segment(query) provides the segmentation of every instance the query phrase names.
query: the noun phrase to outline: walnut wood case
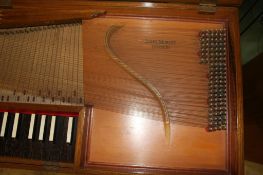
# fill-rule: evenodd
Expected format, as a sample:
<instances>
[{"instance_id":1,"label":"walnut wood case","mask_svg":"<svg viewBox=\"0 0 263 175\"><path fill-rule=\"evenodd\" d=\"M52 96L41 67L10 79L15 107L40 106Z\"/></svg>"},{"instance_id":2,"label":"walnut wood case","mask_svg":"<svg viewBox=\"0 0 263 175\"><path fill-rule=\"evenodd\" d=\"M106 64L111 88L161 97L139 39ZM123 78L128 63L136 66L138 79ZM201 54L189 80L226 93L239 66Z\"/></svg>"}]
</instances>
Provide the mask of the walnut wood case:
<instances>
[{"instance_id":1,"label":"walnut wood case","mask_svg":"<svg viewBox=\"0 0 263 175\"><path fill-rule=\"evenodd\" d=\"M12 9L1 9L1 28L7 28L23 26L31 26L52 23L58 20L78 19L87 20L83 23L92 23L93 17L98 17L98 19L119 18L148 19L155 19L181 21L201 21L215 23L221 23L225 25L229 32L229 45L231 52L228 65L228 86L229 112L228 127L225 133L221 134L221 139L224 138L225 154L222 159L224 163L218 166L205 167L207 165L194 166L194 169L189 166L172 166L168 167L156 165L149 166L137 165L131 162L118 164L114 163L114 157L110 157L106 160L113 160L112 163L102 162L103 156L96 148L103 148L103 142L93 140L99 139L103 136L98 132L110 131L106 128L113 126L111 123L123 130L122 122L129 123L129 117L124 117L120 114L98 109L92 109L88 106L82 110L74 108L73 112L80 112L78 125L75 155L75 160L73 164L56 163L0 157L0 165L4 167L34 169L39 170L39 169L58 172L69 172L82 174L86 173L93 174L165 174L243 174L243 145L242 90L239 42L238 11L236 7L217 6L215 13L201 13L197 4L184 4L175 2L173 3L152 3L144 2L84 1L24 1L16 0L12 2ZM187 137L189 133L194 136L193 133L204 132L194 128L188 129L183 127L177 131L183 133L183 136ZM211 155L214 155L216 161L221 152L214 152L208 144L208 149ZM236 5L241 2L236 1L232 3L224 1L219 1L219 5ZM206 139L198 142L199 147L205 148ZM119 133L113 134L118 131L113 127L112 133L107 136L120 136ZM187 160L195 165L199 159L192 159L190 156ZM45 111L56 111L55 107L47 107L44 108ZM180 160L174 157L175 162L171 161L171 164L175 163L180 165ZM153 127L157 123L152 123L149 127L153 129L160 128L159 126ZM153 155L149 158L158 159L161 155ZM10 108L8 104L0 104L4 108ZM214 143L218 137L215 137L208 142ZM16 109L17 105L13 103L11 109ZM106 120L101 117L106 115L110 116ZM31 106L36 110L38 106L37 104ZM220 133L207 133L213 135L220 135ZM25 105L27 109L30 109L31 105ZM62 107L57 111L64 111ZM185 151L191 151L190 147ZM89 157L92 153L95 157ZM85 66L84 68L84 79L85 77ZM204 160L206 156L201 155ZM223 144L220 140L218 144ZM192 3L196 1L188 1ZM39 108L43 108L40 104ZM118 139L118 137L110 139ZM85 46L85 36L84 41Z\"/></svg>"}]
</instances>

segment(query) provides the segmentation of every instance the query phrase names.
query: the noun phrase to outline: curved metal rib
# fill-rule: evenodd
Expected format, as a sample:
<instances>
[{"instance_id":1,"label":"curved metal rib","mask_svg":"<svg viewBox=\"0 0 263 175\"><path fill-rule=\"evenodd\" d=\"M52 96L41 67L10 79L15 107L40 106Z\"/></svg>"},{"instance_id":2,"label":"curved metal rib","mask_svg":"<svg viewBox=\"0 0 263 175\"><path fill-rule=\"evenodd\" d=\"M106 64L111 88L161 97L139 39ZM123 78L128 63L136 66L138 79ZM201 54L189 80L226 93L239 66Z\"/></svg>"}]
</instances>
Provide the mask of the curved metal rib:
<instances>
[{"instance_id":1,"label":"curved metal rib","mask_svg":"<svg viewBox=\"0 0 263 175\"><path fill-rule=\"evenodd\" d=\"M113 61L114 61L120 66L127 72L136 79L148 89L157 99L161 107L163 115L163 119L165 132L166 138L169 142L170 139L170 119L168 110L165 102L162 96L156 87L153 85L142 76L135 71L126 64L120 59L118 57L114 52L111 47L110 43L110 39L113 33L123 27L114 25L110 27L106 33L105 42L105 47L107 52L110 56Z\"/></svg>"}]
</instances>

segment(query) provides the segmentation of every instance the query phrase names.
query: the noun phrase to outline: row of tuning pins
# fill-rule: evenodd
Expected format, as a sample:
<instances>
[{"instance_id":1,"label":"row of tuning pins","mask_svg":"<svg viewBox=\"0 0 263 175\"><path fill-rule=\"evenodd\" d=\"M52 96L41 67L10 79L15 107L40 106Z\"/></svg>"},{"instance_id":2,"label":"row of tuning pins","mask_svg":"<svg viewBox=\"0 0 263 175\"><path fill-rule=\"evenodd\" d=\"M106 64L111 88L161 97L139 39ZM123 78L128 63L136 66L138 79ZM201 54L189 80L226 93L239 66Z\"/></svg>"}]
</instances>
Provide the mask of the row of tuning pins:
<instances>
[{"instance_id":1,"label":"row of tuning pins","mask_svg":"<svg viewBox=\"0 0 263 175\"><path fill-rule=\"evenodd\" d=\"M205 30L200 32L201 53L200 62L202 64L209 64L209 73L208 77L209 81L208 85L209 87L209 93L208 102L209 106L208 117L208 131L225 130L227 125L227 76L226 47L226 43L227 37L225 29L220 29L216 30Z\"/></svg>"},{"instance_id":2,"label":"row of tuning pins","mask_svg":"<svg viewBox=\"0 0 263 175\"><path fill-rule=\"evenodd\" d=\"M77 96L77 90L73 91L73 95L68 97L62 96L62 91L58 91L56 96L52 95L51 91L46 92L48 93L44 93L40 90L38 91L38 95L36 96L29 94L25 89L22 93L15 90L14 90L12 95L2 95L1 97L1 101L4 102L4 101L9 102L19 102L34 103L38 102L43 103L49 102L51 103L55 103L58 101L64 103L73 103L82 104L83 102L83 98Z\"/></svg>"}]
</instances>

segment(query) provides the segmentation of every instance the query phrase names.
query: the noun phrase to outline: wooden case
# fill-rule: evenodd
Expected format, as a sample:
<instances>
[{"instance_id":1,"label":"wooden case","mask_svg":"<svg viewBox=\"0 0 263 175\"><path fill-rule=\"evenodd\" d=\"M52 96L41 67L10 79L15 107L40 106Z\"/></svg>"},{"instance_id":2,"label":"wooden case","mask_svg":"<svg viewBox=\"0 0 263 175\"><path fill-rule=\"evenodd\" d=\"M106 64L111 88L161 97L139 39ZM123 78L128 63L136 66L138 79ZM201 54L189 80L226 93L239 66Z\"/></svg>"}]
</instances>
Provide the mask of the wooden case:
<instances>
[{"instance_id":1,"label":"wooden case","mask_svg":"<svg viewBox=\"0 0 263 175\"><path fill-rule=\"evenodd\" d=\"M5 167L48 170L58 172L67 172L97 174L193 174L243 174L243 125L241 68L240 63L239 42L238 11L236 7L222 7L239 5L240 1L218 1L216 12L200 12L200 6L197 1L188 0L186 5L179 1L165 1L170 3L146 2L84 1L23 1L17 0L12 2L12 9L1 9L1 28L38 25L53 23L58 20L83 19L84 62L88 64L89 52L95 56L104 53L99 49L102 44L93 49L92 44L99 43L102 38L91 38L105 32L103 25L107 26L108 21L130 21L136 25L136 20L145 21L137 25L143 26L144 22L155 21L160 22L159 26L167 26L162 21L166 21L168 26L178 22L182 25L193 22L211 25L220 25L226 27L229 33L229 45L231 52L228 63L228 117L228 126L226 131L209 133L203 128L175 124L171 131L177 133L172 136L171 146L166 144L162 130L162 122L143 118L136 120L131 116L107 110L97 109L95 105L92 111L89 107L80 112L74 164L67 164L16 159L0 157L1 166ZM84 94L88 91L89 87L84 85ZM9 104L1 104L3 108L8 108ZM89 66L84 64L84 80L86 76L85 67ZM25 105L29 110L32 105ZM11 109L16 109L14 104ZM36 104L33 109L38 109ZM49 111L49 106L44 108ZM56 109L50 107L51 111ZM97 26L102 27L97 30ZM138 133L139 131L145 134Z\"/></svg>"}]
</instances>

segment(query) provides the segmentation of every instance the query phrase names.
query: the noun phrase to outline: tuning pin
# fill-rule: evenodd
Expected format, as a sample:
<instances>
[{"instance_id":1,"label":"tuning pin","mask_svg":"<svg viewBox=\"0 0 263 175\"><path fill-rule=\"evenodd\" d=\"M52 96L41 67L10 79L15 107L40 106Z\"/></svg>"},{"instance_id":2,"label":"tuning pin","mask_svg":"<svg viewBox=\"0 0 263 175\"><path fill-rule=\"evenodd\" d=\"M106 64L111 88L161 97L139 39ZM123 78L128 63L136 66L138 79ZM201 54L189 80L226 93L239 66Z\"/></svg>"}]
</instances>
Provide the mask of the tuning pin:
<instances>
[{"instance_id":1,"label":"tuning pin","mask_svg":"<svg viewBox=\"0 0 263 175\"><path fill-rule=\"evenodd\" d=\"M218 124L217 120L215 121L213 121L213 126L217 126Z\"/></svg>"},{"instance_id":2,"label":"tuning pin","mask_svg":"<svg viewBox=\"0 0 263 175\"><path fill-rule=\"evenodd\" d=\"M208 118L208 122L212 122L214 120L212 116L212 114L210 114Z\"/></svg>"},{"instance_id":3,"label":"tuning pin","mask_svg":"<svg viewBox=\"0 0 263 175\"><path fill-rule=\"evenodd\" d=\"M211 44L212 43L214 43L214 38L212 36L210 39Z\"/></svg>"},{"instance_id":4,"label":"tuning pin","mask_svg":"<svg viewBox=\"0 0 263 175\"><path fill-rule=\"evenodd\" d=\"M214 109L216 110L214 111L219 111L220 110L218 106L217 105Z\"/></svg>"},{"instance_id":5,"label":"tuning pin","mask_svg":"<svg viewBox=\"0 0 263 175\"><path fill-rule=\"evenodd\" d=\"M220 113L222 111L220 111L218 116L217 117L217 121L222 122L222 119Z\"/></svg>"},{"instance_id":6,"label":"tuning pin","mask_svg":"<svg viewBox=\"0 0 263 175\"><path fill-rule=\"evenodd\" d=\"M213 101L213 97L214 98L218 95L211 93L209 93L209 95L208 102L212 102Z\"/></svg>"},{"instance_id":7,"label":"tuning pin","mask_svg":"<svg viewBox=\"0 0 263 175\"><path fill-rule=\"evenodd\" d=\"M199 35L201 38L202 40L205 34L204 31L200 31L199 34Z\"/></svg>"},{"instance_id":8,"label":"tuning pin","mask_svg":"<svg viewBox=\"0 0 263 175\"><path fill-rule=\"evenodd\" d=\"M200 60L200 64L205 64L209 61L205 58L201 58Z\"/></svg>"},{"instance_id":9,"label":"tuning pin","mask_svg":"<svg viewBox=\"0 0 263 175\"><path fill-rule=\"evenodd\" d=\"M221 126L222 125L222 121L220 120L218 120L218 125Z\"/></svg>"},{"instance_id":10,"label":"tuning pin","mask_svg":"<svg viewBox=\"0 0 263 175\"><path fill-rule=\"evenodd\" d=\"M216 72L216 68L214 67L209 67L211 73L212 72Z\"/></svg>"},{"instance_id":11,"label":"tuning pin","mask_svg":"<svg viewBox=\"0 0 263 175\"><path fill-rule=\"evenodd\" d=\"M214 109L213 108L209 108L209 111L207 112L212 113L214 112Z\"/></svg>"},{"instance_id":12,"label":"tuning pin","mask_svg":"<svg viewBox=\"0 0 263 175\"><path fill-rule=\"evenodd\" d=\"M212 94L214 95L210 95L214 98L209 98L209 100L207 100L211 103L213 103L217 100L216 99L217 94Z\"/></svg>"},{"instance_id":13,"label":"tuning pin","mask_svg":"<svg viewBox=\"0 0 263 175\"><path fill-rule=\"evenodd\" d=\"M215 105L215 103L211 102L209 103L209 107L214 107Z\"/></svg>"},{"instance_id":14,"label":"tuning pin","mask_svg":"<svg viewBox=\"0 0 263 175\"><path fill-rule=\"evenodd\" d=\"M213 127L211 126L209 126L208 129L209 132L212 132L213 131Z\"/></svg>"},{"instance_id":15,"label":"tuning pin","mask_svg":"<svg viewBox=\"0 0 263 175\"><path fill-rule=\"evenodd\" d=\"M220 124L217 128L217 130L222 130L222 126Z\"/></svg>"},{"instance_id":16,"label":"tuning pin","mask_svg":"<svg viewBox=\"0 0 263 175\"><path fill-rule=\"evenodd\" d=\"M219 116L220 115L220 111L216 111L214 114L216 115L214 116ZM218 117L217 118L218 120Z\"/></svg>"},{"instance_id":17,"label":"tuning pin","mask_svg":"<svg viewBox=\"0 0 263 175\"><path fill-rule=\"evenodd\" d=\"M207 39L211 36L211 32L210 31L206 31L205 34L205 35L207 38Z\"/></svg>"},{"instance_id":18,"label":"tuning pin","mask_svg":"<svg viewBox=\"0 0 263 175\"><path fill-rule=\"evenodd\" d=\"M226 116L227 112L227 110L224 110L224 112L223 110L221 115Z\"/></svg>"},{"instance_id":19,"label":"tuning pin","mask_svg":"<svg viewBox=\"0 0 263 175\"><path fill-rule=\"evenodd\" d=\"M223 93L219 93L217 96L220 98L225 98L226 94ZM221 103L221 102L220 101L220 103Z\"/></svg>"},{"instance_id":20,"label":"tuning pin","mask_svg":"<svg viewBox=\"0 0 263 175\"><path fill-rule=\"evenodd\" d=\"M217 130L217 126L213 126L213 131L216 131Z\"/></svg>"}]
</instances>

